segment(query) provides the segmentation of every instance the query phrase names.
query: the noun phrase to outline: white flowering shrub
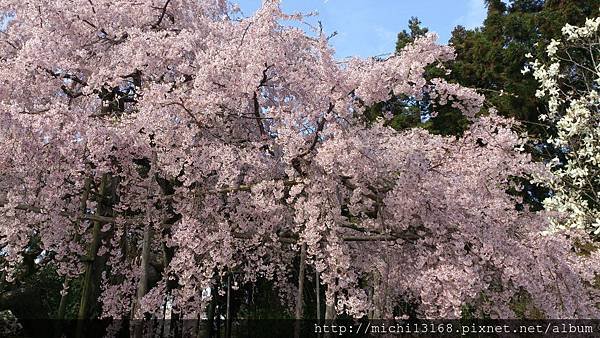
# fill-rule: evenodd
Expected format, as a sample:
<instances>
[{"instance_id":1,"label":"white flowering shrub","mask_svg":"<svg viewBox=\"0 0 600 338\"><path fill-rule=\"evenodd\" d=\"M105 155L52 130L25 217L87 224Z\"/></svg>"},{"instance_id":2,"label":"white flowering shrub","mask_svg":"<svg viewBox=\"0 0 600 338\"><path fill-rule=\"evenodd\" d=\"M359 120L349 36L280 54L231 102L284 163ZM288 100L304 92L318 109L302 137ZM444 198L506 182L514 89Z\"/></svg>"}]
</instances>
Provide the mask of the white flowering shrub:
<instances>
[{"instance_id":1,"label":"white flowering shrub","mask_svg":"<svg viewBox=\"0 0 600 338\"><path fill-rule=\"evenodd\" d=\"M525 67L524 72L533 70L533 74L540 84L536 96L548 98L548 110L546 114L541 115L540 119L548 124L554 135L547 141L558 149L563 158L556 157L547 163L553 173L553 177L547 178L536 177L536 182L541 183L551 189L552 195L544 200L545 209L560 212L564 217L552 221L552 230L567 228L578 228L592 231L596 234L600 234L600 117L599 113L600 59L600 17L593 19L587 19L584 26L577 27L567 24L562 30L563 36L562 40L552 40L547 49L547 61L536 60Z\"/></svg>"}]
</instances>

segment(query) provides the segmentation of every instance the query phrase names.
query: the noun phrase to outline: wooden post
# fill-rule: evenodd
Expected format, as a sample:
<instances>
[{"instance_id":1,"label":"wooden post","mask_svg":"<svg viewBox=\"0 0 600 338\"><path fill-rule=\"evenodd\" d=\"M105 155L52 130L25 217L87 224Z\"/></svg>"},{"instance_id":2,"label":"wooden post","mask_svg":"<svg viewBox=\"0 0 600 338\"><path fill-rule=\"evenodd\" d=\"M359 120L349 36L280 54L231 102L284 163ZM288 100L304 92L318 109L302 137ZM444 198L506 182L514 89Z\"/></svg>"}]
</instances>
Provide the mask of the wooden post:
<instances>
[{"instance_id":1,"label":"wooden post","mask_svg":"<svg viewBox=\"0 0 600 338\"><path fill-rule=\"evenodd\" d=\"M64 292L61 297L57 314L54 337L60 337L62 332L63 326L63 322L65 318L66 306L68 294L67 287L68 289L69 280L66 276L63 283L63 290Z\"/></svg>"},{"instance_id":2,"label":"wooden post","mask_svg":"<svg viewBox=\"0 0 600 338\"><path fill-rule=\"evenodd\" d=\"M138 320L135 317L137 311L141 300L147 292L148 284L148 272L150 257L150 246L152 239L152 226L151 222L147 222L144 228L144 233L142 246L141 263L141 274L137 290L136 301L134 305L132 316L134 321ZM134 329L134 336L137 338L141 338L143 333L143 328L144 320L143 315L139 318L139 322L135 322Z\"/></svg>"},{"instance_id":3,"label":"wooden post","mask_svg":"<svg viewBox=\"0 0 600 338\"><path fill-rule=\"evenodd\" d=\"M163 313L161 323L160 333L159 337L161 338L164 336L165 332L165 328L167 319L166 320L167 307L168 299L165 299L164 303L163 304Z\"/></svg>"},{"instance_id":4,"label":"wooden post","mask_svg":"<svg viewBox=\"0 0 600 338\"><path fill-rule=\"evenodd\" d=\"M199 313L198 313L195 318L192 330L189 336L192 337L196 337L200 336L201 326L201 317Z\"/></svg>"},{"instance_id":5,"label":"wooden post","mask_svg":"<svg viewBox=\"0 0 600 338\"><path fill-rule=\"evenodd\" d=\"M68 290L67 292L69 281L67 277L65 277L63 285L63 289L64 293L60 295L62 296L61 297L58 310L57 317L58 320L61 321L64 319L66 310L66 300L68 296Z\"/></svg>"},{"instance_id":6,"label":"wooden post","mask_svg":"<svg viewBox=\"0 0 600 338\"><path fill-rule=\"evenodd\" d=\"M215 308L217 310L215 311L216 317L216 337L221 337L221 315L222 309L220 305L218 303Z\"/></svg>"},{"instance_id":7,"label":"wooden post","mask_svg":"<svg viewBox=\"0 0 600 338\"><path fill-rule=\"evenodd\" d=\"M333 320L335 320L335 314L336 316L335 309L336 296L334 293L333 298L332 304L326 303L325 314L325 322L327 325L331 325ZM331 333L325 333L323 337L327 338L331 337Z\"/></svg>"},{"instance_id":8,"label":"wooden post","mask_svg":"<svg viewBox=\"0 0 600 338\"><path fill-rule=\"evenodd\" d=\"M226 319L225 334L225 338L231 338L231 311L230 307L231 303L231 273L228 273L227 280L227 288L226 309Z\"/></svg>"},{"instance_id":9,"label":"wooden post","mask_svg":"<svg viewBox=\"0 0 600 338\"><path fill-rule=\"evenodd\" d=\"M321 321L321 312L320 307L321 309L320 298L320 275L317 269L315 272L316 288L315 286L316 298L316 317L317 321Z\"/></svg>"},{"instance_id":10,"label":"wooden post","mask_svg":"<svg viewBox=\"0 0 600 338\"><path fill-rule=\"evenodd\" d=\"M149 223L145 225L142 249L141 263L142 265L142 272L138 286L137 294L138 302L140 301L143 296L147 293L148 283L148 270L150 258L150 246L152 239L152 224Z\"/></svg>"},{"instance_id":11,"label":"wooden post","mask_svg":"<svg viewBox=\"0 0 600 338\"><path fill-rule=\"evenodd\" d=\"M368 300L371 305L370 309L367 312L367 316L369 319L373 319L373 315L374 311L373 309L375 305L374 298L374 274L372 271L370 274L370 279L368 280L367 293Z\"/></svg>"}]
</instances>

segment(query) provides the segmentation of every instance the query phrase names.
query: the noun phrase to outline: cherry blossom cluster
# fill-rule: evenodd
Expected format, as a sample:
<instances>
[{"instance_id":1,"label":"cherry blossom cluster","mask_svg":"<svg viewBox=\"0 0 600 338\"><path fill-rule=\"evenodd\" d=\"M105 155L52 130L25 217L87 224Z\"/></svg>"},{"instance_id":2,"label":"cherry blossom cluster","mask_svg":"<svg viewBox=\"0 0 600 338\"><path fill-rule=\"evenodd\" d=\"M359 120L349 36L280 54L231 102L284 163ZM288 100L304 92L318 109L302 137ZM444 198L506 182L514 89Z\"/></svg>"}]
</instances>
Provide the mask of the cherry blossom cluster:
<instances>
[{"instance_id":1,"label":"cherry blossom cluster","mask_svg":"<svg viewBox=\"0 0 600 338\"><path fill-rule=\"evenodd\" d=\"M304 14L283 14L277 1L266 1L252 17L241 17L237 8L224 1L154 0L98 0L69 2L0 0L0 12L15 14L0 38L0 244L7 263L1 268L11 276L29 242L35 237L66 279L79 278L93 263L102 268L100 300L104 316L117 318L145 312L160 318L167 302L184 317L197 318L210 299L203 292L209 288L216 290L227 274L235 274L237 284L255 283L261 277L275 282L284 304L293 304L297 282L293 277L299 251L306 247L306 265L319 273L329 306L359 318L374 308L377 317L391 317L400 303L414 303L421 318L459 318L463 305L473 304L480 313L502 318L517 316L512 305L517 295L528 295L530 307L550 317L596 317L596 294L589 287L599 262L597 254L580 255L572 250L573 237L585 243L588 238L575 232L543 237L547 214L514 208L521 201L507 193L518 177L547 174L544 167L531 162L530 156L520 151L525 140L512 131L513 121L494 116L476 117L484 98L473 90L439 79L425 79L427 67L440 67L455 56L451 47L437 45L435 35L427 34L390 59L337 61L323 31L308 32L281 23L288 20L303 21ZM417 98L427 92L437 106L450 105L467 115L473 123L461 138L436 136L420 129L397 132L380 123L366 124L364 107L399 94Z\"/></svg>"}]
</instances>

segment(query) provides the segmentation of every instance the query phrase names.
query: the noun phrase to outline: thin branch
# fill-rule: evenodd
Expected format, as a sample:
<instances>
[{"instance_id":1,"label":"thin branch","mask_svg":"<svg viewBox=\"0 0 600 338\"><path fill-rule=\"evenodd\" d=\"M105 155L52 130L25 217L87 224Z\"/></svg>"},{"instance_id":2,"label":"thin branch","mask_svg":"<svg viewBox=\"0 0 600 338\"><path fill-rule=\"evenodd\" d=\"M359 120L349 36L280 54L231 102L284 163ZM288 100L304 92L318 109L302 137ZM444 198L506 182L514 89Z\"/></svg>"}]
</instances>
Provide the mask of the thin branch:
<instances>
[{"instance_id":1,"label":"thin branch","mask_svg":"<svg viewBox=\"0 0 600 338\"><path fill-rule=\"evenodd\" d=\"M343 236L342 239L347 242L360 242L379 241L395 241L402 238L398 238L394 236L388 235L378 235L376 236Z\"/></svg>"},{"instance_id":2,"label":"thin branch","mask_svg":"<svg viewBox=\"0 0 600 338\"><path fill-rule=\"evenodd\" d=\"M29 115L35 115L42 114L49 111L50 109L51 108L47 108L36 111L23 111L19 112L20 114Z\"/></svg>"},{"instance_id":3,"label":"thin branch","mask_svg":"<svg viewBox=\"0 0 600 338\"><path fill-rule=\"evenodd\" d=\"M238 47L238 51L239 49L243 44L245 37L249 29L253 22L251 21L246 27L243 33L240 43Z\"/></svg>"},{"instance_id":4,"label":"thin branch","mask_svg":"<svg viewBox=\"0 0 600 338\"><path fill-rule=\"evenodd\" d=\"M174 102L168 103L162 106L164 107L172 105L175 105L179 106L184 109L184 110L187 114L194 122L199 128L202 128L202 124L201 123L195 116L184 104L184 102L182 98L180 98L181 102Z\"/></svg>"},{"instance_id":5,"label":"thin branch","mask_svg":"<svg viewBox=\"0 0 600 338\"><path fill-rule=\"evenodd\" d=\"M11 42L7 40L4 40L4 42L5 42L15 49L18 49L15 44L14 44Z\"/></svg>"},{"instance_id":6,"label":"thin branch","mask_svg":"<svg viewBox=\"0 0 600 338\"><path fill-rule=\"evenodd\" d=\"M266 134L266 132L263 124L260 119L261 118L258 97L256 92L254 92L253 95L254 112L260 132L261 136Z\"/></svg>"},{"instance_id":7,"label":"thin branch","mask_svg":"<svg viewBox=\"0 0 600 338\"><path fill-rule=\"evenodd\" d=\"M88 0L89 3L92 7L92 11L95 15L96 14L95 7L92 1L90 0Z\"/></svg>"},{"instance_id":8,"label":"thin branch","mask_svg":"<svg viewBox=\"0 0 600 338\"><path fill-rule=\"evenodd\" d=\"M115 218L106 216L102 216L93 214L87 214L87 213L77 218L87 220L98 221L104 223L113 223L115 220ZM14 208L18 210L28 211L36 213L42 214L46 213L44 209L34 206L26 204L20 203ZM64 212L60 212L59 215L66 217L72 217L69 213ZM0 207L4 206L7 202L6 200L0 199Z\"/></svg>"},{"instance_id":9,"label":"thin branch","mask_svg":"<svg viewBox=\"0 0 600 338\"><path fill-rule=\"evenodd\" d=\"M78 18L88 25L96 30L98 29L97 26L90 22L89 20L80 18L81 17L77 16Z\"/></svg>"},{"instance_id":10,"label":"thin branch","mask_svg":"<svg viewBox=\"0 0 600 338\"><path fill-rule=\"evenodd\" d=\"M269 69L273 67L273 65L267 65L267 63L265 63L265 68L262 72L262 78L257 88L259 88L265 85L270 79L267 77L267 73Z\"/></svg>"},{"instance_id":11,"label":"thin branch","mask_svg":"<svg viewBox=\"0 0 600 338\"><path fill-rule=\"evenodd\" d=\"M45 71L49 74L55 78L59 78L68 79L73 81L83 86L87 86L87 83L83 80L76 76L68 73L63 73L55 72L51 70L46 68Z\"/></svg>"},{"instance_id":12,"label":"thin branch","mask_svg":"<svg viewBox=\"0 0 600 338\"><path fill-rule=\"evenodd\" d=\"M370 229L364 228L350 222L346 222L339 225L340 227L349 229L361 232L369 235L364 236L344 236L344 240L349 241L365 241L360 238L366 238L365 240L371 239L386 240L392 241L395 240L404 240L409 242L413 242L422 238L424 238L416 233L416 229L412 228L398 232L391 232L387 233L376 229Z\"/></svg>"},{"instance_id":13,"label":"thin branch","mask_svg":"<svg viewBox=\"0 0 600 338\"><path fill-rule=\"evenodd\" d=\"M161 13L157 21L152 27L153 28L158 28L161 24L165 16L167 7L171 1L172 0L167 0L162 8Z\"/></svg>"},{"instance_id":14,"label":"thin branch","mask_svg":"<svg viewBox=\"0 0 600 338\"><path fill-rule=\"evenodd\" d=\"M253 96L254 112L260 132L261 136L266 134L265 127L261 121L260 108L260 104L259 104L257 91L254 91ZM262 78L258 86L257 85L257 90L266 85L266 83L270 80L267 75L268 71L274 65L269 65L265 62L265 68L262 72Z\"/></svg>"},{"instance_id":15,"label":"thin branch","mask_svg":"<svg viewBox=\"0 0 600 338\"><path fill-rule=\"evenodd\" d=\"M217 189L209 190L208 189L207 193L215 194L224 193L228 193L240 191L250 191L254 184L248 184L244 185L240 185L236 187L225 187ZM291 186L302 183L297 181L291 180L284 180L283 183L284 186Z\"/></svg>"},{"instance_id":16,"label":"thin branch","mask_svg":"<svg viewBox=\"0 0 600 338\"><path fill-rule=\"evenodd\" d=\"M412 231L408 230L401 233L396 233L358 236L356 235L348 235L342 236L342 240L349 242L384 241L395 241L400 240L413 241L422 238ZM105 223L115 223L116 217L103 216L92 214L84 214L82 217L74 217L79 220L83 219ZM218 193L238 191L250 191L251 185L243 185L236 188L225 188L209 191L209 193ZM41 208L25 204L18 204L14 209L44 214L45 210ZM368 230L349 223L344 223L339 226L364 232L378 233L378 230ZM279 242L290 244L297 243L299 238L288 236L278 235ZM250 233L233 232L233 237L240 239L253 239L256 234ZM66 212L60 212L61 216L70 218L73 216ZM294 181L283 181L287 186L299 183ZM4 199L0 199L0 207L4 206L8 201ZM138 218L130 218L134 220Z\"/></svg>"},{"instance_id":17,"label":"thin branch","mask_svg":"<svg viewBox=\"0 0 600 338\"><path fill-rule=\"evenodd\" d=\"M256 234L248 233L235 232L232 234L234 238L241 239L245 239L249 240L254 238ZM292 244L296 243L297 239L292 237L286 236L278 236L278 238L281 243Z\"/></svg>"},{"instance_id":18,"label":"thin branch","mask_svg":"<svg viewBox=\"0 0 600 338\"><path fill-rule=\"evenodd\" d=\"M40 28L44 27L43 26L42 14L41 10L41 6L38 5L37 9L38 9L39 18L40 22Z\"/></svg>"},{"instance_id":19,"label":"thin branch","mask_svg":"<svg viewBox=\"0 0 600 338\"><path fill-rule=\"evenodd\" d=\"M357 242L380 241L396 241L401 238L389 235L368 235L366 236L341 236L342 240L348 242ZM287 244L295 244L299 241L297 238L288 236L278 236L279 242ZM232 237L239 239L245 239L249 240L255 238L255 234L249 233L244 233L234 232Z\"/></svg>"},{"instance_id":20,"label":"thin branch","mask_svg":"<svg viewBox=\"0 0 600 338\"><path fill-rule=\"evenodd\" d=\"M324 127L326 120L324 115L319 121L317 125L317 129L315 130L315 134L310 146L308 150L297 156L299 158L301 158L311 153L317 145L319 137L319 133L324 129ZM327 112L325 115L329 114L333 111L334 105L330 102L329 107Z\"/></svg>"}]
</instances>

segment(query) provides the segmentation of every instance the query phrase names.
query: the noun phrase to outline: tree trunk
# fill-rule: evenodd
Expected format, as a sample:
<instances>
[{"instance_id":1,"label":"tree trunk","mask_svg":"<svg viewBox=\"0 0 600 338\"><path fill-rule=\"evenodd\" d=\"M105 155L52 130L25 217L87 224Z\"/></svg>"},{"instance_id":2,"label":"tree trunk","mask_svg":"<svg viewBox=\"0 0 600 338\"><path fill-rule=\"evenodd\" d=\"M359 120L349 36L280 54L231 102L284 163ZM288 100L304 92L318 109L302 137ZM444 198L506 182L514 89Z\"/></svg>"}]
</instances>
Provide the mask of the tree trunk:
<instances>
[{"instance_id":1,"label":"tree trunk","mask_svg":"<svg viewBox=\"0 0 600 338\"><path fill-rule=\"evenodd\" d=\"M150 219L146 221L144 228L141 257L141 272L138 284L136 297L132 309L132 318L134 322L134 338L141 338L143 335L143 330L145 322L145 318L144 313L140 312L138 318L138 313L142 299L146 294L148 290L148 273L150 258L150 248L152 240L152 211L153 206L150 203L147 207L146 212L150 214ZM156 152L153 149L151 157L151 161L150 172L154 180L158 181L157 164ZM154 186L150 179L147 189L147 201L151 201L154 194L153 190Z\"/></svg>"},{"instance_id":2,"label":"tree trunk","mask_svg":"<svg viewBox=\"0 0 600 338\"><path fill-rule=\"evenodd\" d=\"M381 287L381 279L378 271L373 272L373 308L372 315L371 319L380 319L381 317L382 304Z\"/></svg>"},{"instance_id":3,"label":"tree trunk","mask_svg":"<svg viewBox=\"0 0 600 338\"><path fill-rule=\"evenodd\" d=\"M58 310L57 314L56 329L55 336L59 337L63 328L62 325L65 318L66 307L68 294L69 278L65 277L63 285L63 289L64 293L61 296ZM86 177L84 184L84 189L81 197L80 204L80 214L83 218L87 213L87 204L89 196L92 180L90 177ZM75 237L78 239L80 237Z\"/></svg>"},{"instance_id":4,"label":"tree trunk","mask_svg":"<svg viewBox=\"0 0 600 338\"><path fill-rule=\"evenodd\" d=\"M297 320L302 319L303 315L303 294L305 274L306 260L306 252L307 248L305 242L301 248L300 263L299 267L298 286L298 290L295 311L295 317Z\"/></svg>"},{"instance_id":5,"label":"tree trunk","mask_svg":"<svg viewBox=\"0 0 600 338\"><path fill-rule=\"evenodd\" d=\"M76 337L80 338L83 334L84 320L88 319L88 310L92 289L94 260L95 261L100 241L101 224L98 220L93 222L92 239L88 251L85 264L86 266L84 278L82 282L80 304L77 319L78 319L77 326ZM98 198L97 213L102 217L106 207L104 205L109 176L108 174L103 174L99 189Z\"/></svg>"},{"instance_id":6,"label":"tree trunk","mask_svg":"<svg viewBox=\"0 0 600 338\"><path fill-rule=\"evenodd\" d=\"M306 243L303 243L301 249L300 261L298 281L298 291L295 312L295 337L298 338L300 337L301 325L301 320L303 317L303 302L304 304L303 296L306 262L306 254L307 248Z\"/></svg>"},{"instance_id":7,"label":"tree trunk","mask_svg":"<svg viewBox=\"0 0 600 338\"><path fill-rule=\"evenodd\" d=\"M215 318L217 298L218 291L215 283L213 287L211 287L211 300L208 307L207 313L207 317L208 335L211 338L215 336Z\"/></svg>"},{"instance_id":8,"label":"tree trunk","mask_svg":"<svg viewBox=\"0 0 600 338\"><path fill-rule=\"evenodd\" d=\"M325 320L334 320L335 318L335 301L334 299L334 303L326 305L325 318Z\"/></svg>"}]
</instances>

